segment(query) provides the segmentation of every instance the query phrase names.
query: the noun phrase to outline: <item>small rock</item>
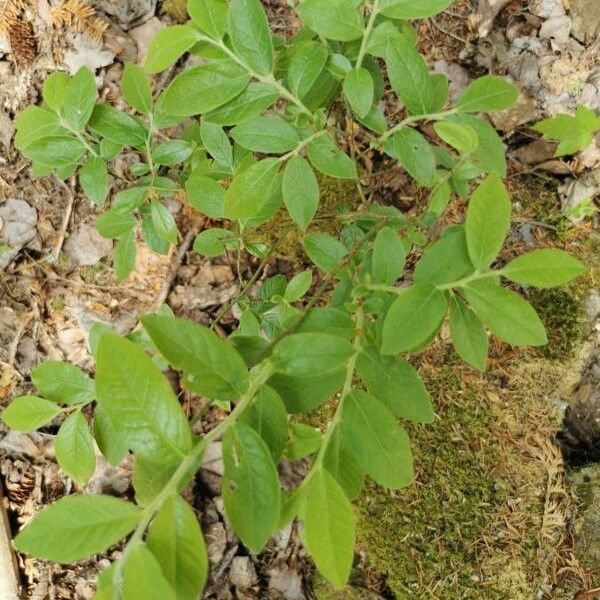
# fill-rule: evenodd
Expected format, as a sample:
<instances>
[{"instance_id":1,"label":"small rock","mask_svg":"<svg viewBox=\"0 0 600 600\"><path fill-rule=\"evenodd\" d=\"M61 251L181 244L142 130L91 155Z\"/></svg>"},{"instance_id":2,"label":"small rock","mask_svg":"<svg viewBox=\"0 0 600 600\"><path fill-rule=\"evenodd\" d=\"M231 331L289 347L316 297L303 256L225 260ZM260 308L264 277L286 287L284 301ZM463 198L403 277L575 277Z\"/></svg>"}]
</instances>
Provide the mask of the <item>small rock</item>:
<instances>
[{"instance_id":1,"label":"small rock","mask_svg":"<svg viewBox=\"0 0 600 600\"><path fill-rule=\"evenodd\" d=\"M5 149L8 150L11 144L11 140L14 132L13 124L11 118L5 112L0 110L0 145L4 146Z\"/></svg>"},{"instance_id":2,"label":"small rock","mask_svg":"<svg viewBox=\"0 0 600 600\"><path fill-rule=\"evenodd\" d=\"M72 48L66 51L64 57L64 62L72 76L82 67L87 67L94 73L99 69L108 66L114 61L115 55L114 53L102 48L98 43L94 41L86 34L75 34L71 36L71 42Z\"/></svg>"},{"instance_id":3,"label":"small rock","mask_svg":"<svg viewBox=\"0 0 600 600\"><path fill-rule=\"evenodd\" d=\"M157 0L129 0L125 1L119 0L94 0L93 4L99 9L114 17L121 27L128 29L136 25L144 22L154 15L156 10Z\"/></svg>"},{"instance_id":4,"label":"small rock","mask_svg":"<svg viewBox=\"0 0 600 600\"><path fill-rule=\"evenodd\" d=\"M540 116L536 101L531 97L525 94L520 94L518 102L515 106L508 110L490 115L491 120L496 128L504 132L508 132L512 131L521 125L537 120Z\"/></svg>"},{"instance_id":5,"label":"small rock","mask_svg":"<svg viewBox=\"0 0 600 600\"><path fill-rule=\"evenodd\" d=\"M471 26L478 27L478 36L481 38L487 37L492 27L495 18L510 1L511 0L479 0L477 12L469 18Z\"/></svg>"},{"instance_id":6,"label":"small rock","mask_svg":"<svg viewBox=\"0 0 600 600\"><path fill-rule=\"evenodd\" d=\"M104 33L104 43L106 48L114 54L124 63L137 61L138 51L135 41L121 28L115 23L111 21L110 28Z\"/></svg>"},{"instance_id":7,"label":"small rock","mask_svg":"<svg viewBox=\"0 0 600 600\"><path fill-rule=\"evenodd\" d=\"M99 234L95 227L89 224L82 224L78 228L68 239L65 245L65 251L68 257L74 262L79 265L86 266L92 266L96 264L103 258L110 254L112 247L112 241L104 238Z\"/></svg>"},{"instance_id":8,"label":"small rock","mask_svg":"<svg viewBox=\"0 0 600 600\"><path fill-rule=\"evenodd\" d=\"M22 246L34 239L36 235L37 211L25 201L20 199L9 198L4 204L0 205L0 219L3 224L0 234L3 240L12 247L18 246Z\"/></svg>"},{"instance_id":9,"label":"small rock","mask_svg":"<svg viewBox=\"0 0 600 600\"><path fill-rule=\"evenodd\" d=\"M445 60L439 60L433 63L433 70L437 73L445 74L448 78L449 82L449 97L452 103L456 102L464 90L468 86L470 79L468 73L463 67L456 63L452 63Z\"/></svg>"},{"instance_id":10,"label":"small rock","mask_svg":"<svg viewBox=\"0 0 600 600\"><path fill-rule=\"evenodd\" d=\"M531 0L529 4L529 9L532 14L546 19L561 16L566 13L563 0Z\"/></svg>"},{"instance_id":11,"label":"small rock","mask_svg":"<svg viewBox=\"0 0 600 600\"><path fill-rule=\"evenodd\" d=\"M208 444L204 452L201 467L202 468L218 475L222 476L224 472L224 466L222 452L221 442L215 442Z\"/></svg>"},{"instance_id":12,"label":"small rock","mask_svg":"<svg viewBox=\"0 0 600 600\"><path fill-rule=\"evenodd\" d=\"M563 44L569 40L572 24L571 20L568 16L565 15L548 19L543 23L540 29L539 34L540 39L550 39L555 42Z\"/></svg>"},{"instance_id":13,"label":"small rock","mask_svg":"<svg viewBox=\"0 0 600 600\"><path fill-rule=\"evenodd\" d=\"M223 558L227 545L227 534L223 523L219 522L215 522L207 527L205 534L208 558L213 565L219 564Z\"/></svg>"},{"instance_id":14,"label":"small rock","mask_svg":"<svg viewBox=\"0 0 600 600\"><path fill-rule=\"evenodd\" d=\"M570 13L573 23L572 31L575 38L582 42L592 44L600 35L600 2L597 0L572 0Z\"/></svg>"},{"instance_id":15,"label":"small rock","mask_svg":"<svg viewBox=\"0 0 600 600\"><path fill-rule=\"evenodd\" d=\"M229 576L231 583L239 590L246 590L252 587L256 581L257 578L255 569L253 564L249 557L243 556L236 556L232 561Z\"/></svg>"},{"instance_id":16,"label":"small rock","mask_svg":"<svg viewBox=\"0 0 600 600\"><path fill-rule=\"evenodd\" d=\"M137 44L138 51L137 56L138 63L142 64L145 60L150 44L158 32L165 28L164 23L155 17L153 17L142 25L131 30L130 34Z\"/></svg>"},{"instance_id":17,"label":"small rock","mask_svg":"<svg viewBox=\"0 0 600 600\"><path fill-rule=\"evenodd\" d=\"M567 181L557 189L561 200L561 206L571 221L576 224L584 219L586 215L574 216L577 212L575 209L584 202L588 201L596 195L600 188L600 168L576 179L572 179Z\"/></svg>"},{"instance_id":18,"label":"small rock","mask_svg":"<svg viewBox=\"0 0 600 600\"><path fill-rule=\"evenodd\" d=\"M305 600L305 596L302 589L302 580L299 574L295 571L284 566L269 570L269 589L279 592L287 600Z\"/></svg>"}]
</instances>

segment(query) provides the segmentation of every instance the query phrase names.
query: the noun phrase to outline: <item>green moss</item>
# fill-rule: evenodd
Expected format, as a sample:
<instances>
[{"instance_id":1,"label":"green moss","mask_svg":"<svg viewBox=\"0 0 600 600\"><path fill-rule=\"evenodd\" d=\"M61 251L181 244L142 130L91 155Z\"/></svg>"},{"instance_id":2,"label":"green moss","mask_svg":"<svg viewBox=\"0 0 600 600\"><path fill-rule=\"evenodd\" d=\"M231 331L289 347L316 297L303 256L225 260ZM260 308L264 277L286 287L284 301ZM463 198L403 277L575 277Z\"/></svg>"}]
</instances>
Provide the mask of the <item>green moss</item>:
<instances>
[{"instance_id":1,"label":"green moss","mask_svg":"<svg viewBox=\"0 0 600 600\"><path fill-rule=\"evenodd\" d=\"M162 4L162 8L163 12L167 14L177 21L182 23L187 21L188 17L187 8L187 0L164 0Z\"/></svg>"}]
</instances>

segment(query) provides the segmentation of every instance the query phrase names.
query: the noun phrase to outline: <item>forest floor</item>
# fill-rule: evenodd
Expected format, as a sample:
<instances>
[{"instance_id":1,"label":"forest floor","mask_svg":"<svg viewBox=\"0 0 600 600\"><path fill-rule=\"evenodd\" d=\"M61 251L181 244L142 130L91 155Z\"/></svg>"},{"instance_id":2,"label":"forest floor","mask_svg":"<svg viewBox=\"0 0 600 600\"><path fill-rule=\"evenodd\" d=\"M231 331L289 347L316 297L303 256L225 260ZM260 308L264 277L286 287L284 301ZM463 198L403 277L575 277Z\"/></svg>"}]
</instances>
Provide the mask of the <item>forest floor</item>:
<instances>
[{"instance_id":1,"label":"forest floor","mask_svg":"<svg viewBox=\"0 0 600 600\"><path fill-rule=\"evenodd\" d=\"M504 259L531 248L554 245L571 251L589 265L588 275L564 290L529 293L549 331L550 346L538 351L518 351L499 343L492 344L489 372L482 375L463 365L454 354L445 329L431 349L414 360L436 403L436 423L411 430L418 473L413 487L393 494L370 484L357 504L359 527L356 566L349 589L335 593L316 575L301 546L295 525L280 532L260 556L250 556L225 523L219 490L222 465L217 458L205 464L188 496L204 526L211 564L211 579L204 598L351 600L377 598L528 600L600 599L600 471L589 437L563 423L566 406L593 398L600 404L600 296L597 288L600 256L596 216L574 217L598 192L600 184L600 140L573 161L556 160L553 145L542 141L527 127L543 116L573 109L579 103L600 110L600 3L596 0L460 0L436 19L417 23L422 49L433 68L450 76L452 94L458 95L471 78L489 72L514 78L523 96L516 109L495 116L493 123L504 136L509 162L507 185L513 198L514 218ZM141 61L155 31L184 17L182 0L90 0L96 11L82 10L88 3L71 0L0 0L0 243L11 248L0 256L0 405L31 389L27 379L34 366L46 359L67 360L88 370L93 366L86 339L93 324L101 320L124 334L136 327L139 316L167 303L177 315L207 324L239 291L239 277L249 280L258 263L245 256L239 268L226 259L207 260L190 250L195 234L212 223L194 213L180 196L171 201L182 238L168 257L154 254L140 243L135 271L124 283L117 283L108 257L112 247L92 227L99 213L72 182L32 177L29 164L11 145L14 116L28 104L39 100L42 80L56 68L74 71L83 64L97 71L103 96L116 99L124 61ZM0 476L12 533L41 508L77 487L58 469L51 450L56 427L26 435L0 429ZM98 571L106 566L111 555L69 567L52 565L23 556L17 558L25 599L90 599ZM411 213L423 199L402 171L366 153L362 183L369 197ZM127 494L132 479L129 462L114 468L101 461L85 491ZM307 265L297 239L290 235L268 263L260 281L277 274L291 275ZM284 0L264 0L275 31L286 36L298 26ZM326 204L353 204L354 190L332 181L324 181ZM35 45L20 44L8 14L29 25ZM464 202L454 202L446 221L459 222L464 214ZM233 315L224 318L220 332L226 336L236 324ZM327 405L312 420L317 427L327 418Z\"/></svg>"}]
</instances>

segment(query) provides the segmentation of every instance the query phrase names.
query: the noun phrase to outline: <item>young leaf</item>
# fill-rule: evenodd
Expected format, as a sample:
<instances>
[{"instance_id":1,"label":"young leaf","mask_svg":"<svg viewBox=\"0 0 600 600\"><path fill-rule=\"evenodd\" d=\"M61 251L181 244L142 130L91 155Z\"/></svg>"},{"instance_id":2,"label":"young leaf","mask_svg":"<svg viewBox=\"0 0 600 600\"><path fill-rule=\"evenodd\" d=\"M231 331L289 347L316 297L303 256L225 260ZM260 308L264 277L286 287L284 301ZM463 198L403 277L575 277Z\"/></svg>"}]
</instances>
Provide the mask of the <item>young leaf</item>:
<instances>
[{"instance_id":1,"label":"young leaf","mask_svg":"<svg viewBox=\"0 0 600 600\"><path fill-rule=\"evenodd\" d=\"M225 126L236 125L260 114L271 106L276 101L279 96L278 90L269 84L253 82L240 94L219 108L206 113L205 118L213 123Z\"/></svg>"},{"instance_id":2,"label":"young leaf","mask_svg":"<svg viewBox=\"0 0 600 600\"><path fill-rule=\"evenodd\" d=\"M210 122L205 119L202 123L200 131L203 145L208 152L216 162L224 166L229 170L233 170L234 164L233 149L228 136L221 126Z\"/></svg>"},{"instance_id":3,"label":"young leaf","mask_svg":"<svg viewBox=\"0 0 600 600\"><path fill-rule=\"evenodd\" d=\"M65 72L57 71L49 75L44 82L43 89L43 99L47 106L56 113L60 113L62 109L70 79L69 75Z\"/></svg>"},{"instance_id":4,"label":"young leaf","mask_svg":"<svg viewBox=\"0 0 600 600\"><path fill-rule=\"evenodd\" d=\"M275 466L267 445L255 431L246 425L239 424L234 428L229 429L223 441L223 454L225 469L222 486L223 499L229 520L242 541L252 552L257 553L261 551L269 538L275 531L279 520L280 502L279 480Z\"/></svg>"},{"instance_id":5,"label":"young leaf","mask_svg":"<svg viewBox=\"0 0 600 600\"><path fill-rule=\"evenodd\" d=\"M465 90L459 99L457 105L457 109L461 112L488 112L505 110L511 107L517 102L518 96L518 89L512 84L500 77L493 75L487 75L473 81Z\"/></svg>"},{"instance_id":6,"label":"young leaf","mask_svg":"<svg viewBox=\"0 0 600 600\"><path fill-rule=\"evenodd\" d=\"M335 426L333 430L323 457L323 466L330 473L343 489L349 500L354 500L359 496L364 484L365 474L356 461L352 452L343 438L340 426Z\"/></svg>"},{"instance_id":7,"label":"young leaf","mask_svg":"<svg viewBox=\"0 0 600 600\"><path fill-rule=\"evenodd\" d=\"M61 111L62 116L68 125L75 131L81 131L88 122L92 113L97 97L97 93L95 77L87 67L81 67L73 77L68 82Z\"/></svg>"},{"instance_id":8,"label":"young leaf","mask_svg":"<svg viewBox=\"0 0 600 600\"><path fill-rule=\"evenodd\" d=\"M243 92L249 84L250 77L245 70L232 61L218 61L193 67L176 76L160 97L158 104L159 110L176 117L186 117L206 113L223 105Z\"/></svg>"},{"instance_id":9,"label":"young leaf","mask_svg":"<svg viewBox=\"0 0 600 600\"><path fill-rule=\"evenodd\" d=\"M374 100L374 83L370 73L366 68L363 67L349 71L344 79L343 90L347 100L353 110L359 118L364 118L369 112Z\"/></svg>"},{"instance_id":10,"label":"young leaf","mask_svg":"<svg viewBox=\"0 0 600 600\"><path fill-rule=\"evenodd\" d=\"M243 147L255 152L281 154L292 150L299 144L300 140L298 134L295 129L280 117L273 115L268 115L248 120L232 129L231 135L235 141Z\"/></svg>"},{"instance_id":11,"label":"young leaf","mask_svg":"<svg viewBox=\"0 0 600 600\"><path fill-rule=\"evenodd\" d=\"M324 468L318 468L311 477L306 492L306 498L303 512L304 534L306 545L319 571L337 588L341 588L346 584L353 562L355 539L355 519L351 505L343 490L333 477Z\"/></svg>"},{"instance_id":12,"label":"young leaf","mask_svg":"<svg viewBox=\"0 0 600 600\"><path fill-rule=\"evenodd\" d=\"M152 151L153 159L156 164L168 166L182 163L190 157L193 151L192 146L187 142L183 140L170 140L161 143Z\"/></svg>"},{"instance_id":13,"label":"young leaf","mask_svg":"<svg viewBox=\"0 0 600 600\"><path fill-rule=\"evenodd\" d=\"M292 423L290 427L290 438L285 451L287 457L291 460L299 460L307 457L317 452L319 449L323 440L321 432L313 427L300 423Z\"/></svg>"},{"instance_id":14,"label":"young leaf","mask_svg":"<svg viewBox=\"0 0 600 600\"><path fill-rule=\"evenodd\" d=\"M331 177L346 179L355 179L357 176L355 164L350 158L338 148L330 135L322 135L309 143L307 149L308 157L312 165L318 170Z\"/></svg>"},{"instance_id":15,"label":"young leaf","mask_svg":"<svg viewBox=\"0 0 600 600\"><path fill-rule=\"evenodd\" d=\"M89 126L90 130L98 135L118 144L134 147L139 147L145 144L148 134L143 124L135 118L107 104L99 104L95 106L89 122Z\"/></svg>"},{"instance_id":16,"label":"young leaf","mask_svg":"<svg viewBox=\"0 0 600 600\"><path fill-rule=\"evenodd\" d=\"M140 112L147 114L152 112L152 94L150 85L143 69L137 65L128 62L125 66L121 82L121 88L123 97L128 104Z\"/></svg>"},{"instance_id":17,"label":"young leaf","mask_svg":"<svg viewBox=\"0 0 600 600\"><path fill-rule=\"evenodd\" d=\"M261 75L269 75L273 69L274 53L273 44L270 33L267 18L263 8L259 0L232 0L230 4L229 17L229 29L233 47L236 52L252 70Z\"/></svg>"},{"instance_id":18,"label":"young leaf","mask_svg":"<svg viewBox=\"0 0 600 600\"><path fill-rule=\"evenodd\" d=\"M167 207L158 200L157 199L153 199L150 204L152 224L157 235L172 244L177 243L177 227L173 216Z\"/></svg>"},{"instance_id":19,"label":"young leaf","mask_svg":"<svg viewBox=\"0 0 600 600\"><path fill-rule=\"evenodd\" d=\"M178 600L173 589L161 572L161 564L143 543L138 543L127 557L123 570L122 597L128 600ZM169 557L161 556L161 562Z\"/></svg>"},{"instance_id":20,"label":"young leaf","mask_svg":"<svg viewBox=\"0 0 600 600\"><path fill-rule=\"evenodd\" d=\"M326 272L333 272L341 265L344 258L347 254L347 250L341 242L328 234L320 233L313 233L305 236L303 242L304 248L311 261L321 269Z\"/></svg>"},{"instance_id":21,"label":"young leaf","mask_svg":"<svg viewBox=\"0 0 600 600\"><path fill-rule=\"evenodd\" d=\"M295 9L309 28L325 38L338 41L350 41L360 38L363 34L363 19L355 3L351 0L329 0L325 3L320 0L305 0Z\"/></svg>"},{"instance_id":22,"label":"young leaf","mask_svg":"<svg viewBox=\"0 0 600 600\"><path fill-rule=\"evenodd\" d=\"M481 371L485 370L487 361L489 342L486 332L481 322L475 313L465 305L463 301L456 297L452 296L449 303L449 325L453 344L460 357L473 367Z\"/></svg>"},{"instance_id":23,"label":"young leaf","mask_svg":"<svg viewBox=\"0 0 600 600\"><path fill-rule=\"evenodd\" d=\"M434 128L437 134L441 139L454 148L461 154L471 154L477 149L479 142L476 132L465 124L460 125L449 121L439 121L434 124Z\"/></svg>"},{"instance_id":24,"label":"young leaf","mask_svg":"<svg viewBox=\"0 0 600 600\"><path fill-rule=\"evenodd\" d=\"M140 454L180 458L191 449L191 436L187 420L168 382L152 361L137 344L113 334L105 333L99 341L97 356L96 385L98 401L104 411L119 433L127 439L131 449Z\"/></svg>"},{"instance_id":25,"label":"young leaf","mask_svg":"<svg viewBox=\"0 0 600 600\"><path fill-rule=\"evenodd\" d=\"M283 198L290 217L301 229L306 230L313 218L318 208L320 193L318 181L308 162L302 156L294 156L288 160L283 174L282 183Z\"/></svg>"},{"instance_id":26,"label":"young leaf","mask_svg":"<svg viewBox=\"0 0 600 600\"><path fill-rule=\"evenodd\" d=\"M383 324L381 343L381 353L386 354L394 354L415 350L435 335L441 325L447 311L447 302L444 294L428 283L420 283L402 291L390 307L384 319Z\"/></svg>"},{"instance_id":27,"label":"young leaf","mask_svg":"<svg viewBox=\"0 0 600 600\"><path fill-rule=\"evenodd\" d=\"M228 23L228 5L226 0L189 0L187 6L188 12L194 24L210 36L216 39L222 39L226 32Z\"/></svg>"},{"instance_id":28,"label":"young leaf","mask_svg":"<svg viewBox=\"0 0 600 600\"><path fill-rule=\"evenodd\" d=\"M84 372L69 363L58 361L46 361L37 366L31 373L32 381L42 395L46 398L55 402L66 404L86 403L95 399L94 383Z\"/></svg>"},{"instance_id":29,"label":"young leaf","mask_svg":"<svg viewBox=\"0 0 600 600\"><path fill-rule=\"evenodd\" d=\"M196 209L207 216L214 218L221 218L224 216L225 188L215 180L202 175L192 175L185 185L189 203Z\"/></svg>"},{"instance_id":30,"label":"young leaf","mask_svg":"<svg viewBox=\"0 0 600 600\"><path fill-rule=\"evenodd\" d=\"M57 136L61 138L69 135L68 131L61 126L58 116L54 113L44 108L36 106L29 106L18 115L14 122L16 131L14 142L16 148L23 152L34 141L49 137L53 138Z\"/></svg>"},{"instance_id":31,"label":"young leaf","mask_svg":"<svg viewBox=\"0 0 600 600\"><path fill-rule=\"evenodd\" d=\"M10 404L2 413L2 420L12 429L26 433L31 432L50 423L61 411L60 407L54 403L39 397L31 396L20 396L13 400Z\"/></svg>"},{"instance_id":32,"label":"young leaf","mask_svg":"<svg viewBox=\"0 0 600 600\"><path fill-rule=\"evenodd\" d=\"M225 216L230 219L248 219L256 215L264 204L272 187L278 179L279 160L272 158L266 158L254 164L234 178L225 194L224 211Z\"/></svg>"},{"instance_id":33,"label":"young leaf","mask_svg":"<svg viewBox=\"0 0 600 600\"><path fill-rule=\"evenodd\" d=\"M512 291L501 287L490 282L482 281L471 283L464 288L464 293L468 302L482 322L500 339L514 346L540 346L547 344L547 336L543 325L533 307L520 296Z\"/></svg>"},{"instance_id":34,"label":"young leaf","mask_svg":"<svg viewBox=\"0 0 600 600\"><path fill-rule=\"evenodd\" d=\"M96 495L67 496L40 511L15 539L14 544L19 551L41 558L61 563L70 563L87 558L104 551L127 535L134 529L142 515L142 511L135 505L110 496Z\"/></svg>"},{"instance_id":35,"label":"young leaf","mask_svg":"<svg viewBox=\"0 0 600 600\"><path fill-rule=\"evenodd\" d=\"M294 276L287 285L284 295L285 300L289 302L296 302L302 298L307 293L311 286L313 281L313 276L311 271L307 270L308 271L303 271Z\"/></svg>"},{"instance_id":36,"label":"young leaf","mask_svg":"<svg viewBox=\"0 0 600 600\"><path fill-rule=\"evenodd\" d=\"M43 165L51 169L57 169L64 168L73 169L86 152L86 149L80 141L74 138L66 136L54 136L38 139L29 144L23 151L26 156L38 164Z\"/></svg>"},{"instance_id":37,"label":"young leaf","mask_svg":"<svg viewBox=\"0 0 600 600\"><path fill-rule=\"evenodd\" d=\"M152 522L147 535L147 542L148 548L159 562L162 573L175 592L176 600L197 600L198 597L206 582L208 573L208 559L203 536L198 520L189 504L179 496L175 495L167 499Z\"/></svg>"},{"instance_id":38,"label":"young leaf","mask_svg":"<svg viewBox=\"0 0 600 600\"><path fill-rule=\"evenodd\" d=\"M134 235L133 231L128 231L116 243L113 253L113 265L116 274L119 281L125 280L135 268L136 250Z\"/></svg>"},{"instance_id":39,"label":"young leaf","mask_svg":"<svg viewBox=\"0 0 600 600\"><path fill-rule=\"evenodd\" d=\"M397 416L414 422L431 423L434 419L434 412L430 397L420 377L412 365L406 361L397 357L385 357L380 355L374 347L360 353L357 362L357 371L371 394L381 401Z\"/></svg>"},{"instance_id":40,"label":"young leaf","mask_svg":"<svg viewBox=\"0 0 600 600\"><path fill-rule=\"evenodd\" d=\"M200 35L190 24L185 25L175 25L161 30L152 40L149 47L145 63L145 73L152 74L163 71L172 65L186 52L199 41Z\"/></svg>"},{"instance_id":41,"label":"young leaf","mask_svg":"<svg viewBox=\"0 0 600 600\"><path fill-rule=\"evenodd\" d=\"M379 231L375 239L373 247L372 270L372 278L375 283L391 285L401 276L404 270L405 262L405 249L402 241L395 230L385 227Z\"/></svg>"},{"instance_id":42,"label":"young leaf","mask_svg":"<svg viewBox=\"0 0 600 600\"><path fill-rule=\"evenodd\" d=\"M290 61L286 76L286 81L287 85L292 92L301 98L305 96L311 89L323 71L326 65L328 57L328 53L326 48L322 44L310 41L301 44L295 49Z\"/></svg>"},{"instance_id":43,"label":"young leaf","mask_svg":"<svg viewBox=\"0 0 600 600\"><path fill-rule=\"evenodd\" d=\"M306 313L302 322L297 329L297 333L326 333L350 340L354 337L355 331L355 326L354 321L349 313L345 310L334 308L318 307L310 310Z\"/></svg>"},{"instance_id":44,"label":"young leaf","mask_svg":"<svg viewBox=\"0 0 600 600\"><path fill-rule=\"evenodd\" d=\"M498 174L491 174L475 191L469 203L466 218L465 227L468 250L473 266L479 270L486 270L499 254L510 227L511 205L509 196Z\"/></svg>"},{"instance_id":45,"label":"young leaf","mask_svg":"<svg viewBox=\"0 0 600 600\"><path fill-rule=\"evenodd\" d=\"M402 427L398 425L392 413L377 399L359 390L353 390L343 400L341 421L342 435L360 467L379 484L392 489L400 489L409 485L412 481L414 476L412 455L408 436Z\"/></svg>"},{"instance_id":46,"label":"young leaf","mask_svg":"<svg viewBox=\"0 0 600 600\"><path fill-rule=\"evenodd\" d=\"M583 274L586 268L580 261L563 251L556 249L539 249L520 256L508 263L502 270L502 274L510 280L523 285L528 285L539 288L550 288L560 286Z\"/></svg>"},{"instance_id":47,"label":"young leaf","mask_svg":"<svg viewBox=\"0 0 600 600\"><path fill-rule=\"evenodd\" d=\"M248 384L248 374L243 360L228 341L223 340L209 329L198 324L168 316L149 315L142 318L142 323L156 347L172 366L183 371L186 376L186 384L199 394L226 401L236 400L246 391ZM173 336L172 331L177 331L177 335Z\"/></svg>"},{"instance_id":48,"label":"young leaf","mask_svg":"<svg viewBox=\"0 0 600 600\"><path fill-rule=\"evenodd\" d=\"M230 247L231 243L235 249L238 243L237 239L233 232L225 229L213 227L199 233L194 242L193 249L203 256L211 258L219 256L225 253Z\"/></svg>"},{"instance_id":49,"label":"young leaf","mask_svg":"<svg viewBox=\"0 0 600 600\"><path fill-rule=\"evenodd\" d=\"M409 174L420 184L428 187L432 186L436 173L436 162L433 148L422 134L415 130L409 127L403 127L385 142L384 146L387 153L391 156L398 159Z\"/></svg>"},{"instance_id":50,"label":"young leaf","mask_svg":"<svg viewBox=\"0 0 600 600\"><path fill-rule=\"evenodd\" d=\"M116 212L125 213L132 212L143 204L148 193L148 187L133 187L120 191L113 199L111 208Z\"/></svg>"},{"instance_id":51,"label":"young leaf","mask_svg":"<svg viewBox=\"0 0 600 600\"><path fill-rule=\"evenodd\" d=\"M94 472L96 464L93 441L86 418L80 411L75 411L63 422L55 439L55 449L57 461L64 472L82 487L86 484Z\"/></svg>"},{"instance_id":52,"label":"young leaf","mask_svg":"<svg viewBox=\"0 0 600 600\"><path fill-rule=\"evenodd\" d=\"M453 0L420 0L418 3L413 0L381 0L380 6L382 13L389 18L398 19L421 19L433 16L441 12L447 8L452 4Z\"/></svg>"},{"instance_id":53,"label":"young leaf","mask_svg":"<svg viewBox=\"0 0 600 600\"><path fill-rule=\"evenodd\" d=\"M272 359L273 365L278 372L289 375L302 377L307 376L318 376L334 372L343 369L349 358L355 353L355 349L348 341L330 334L314 333L301 333L285 337L273 348Z\"/></svg>"},{"instance_id":54,"label":"young leaf","mask_svg":"<svg viewBox=\"0 0 600 600\"><path fill-rule=\"evenodd\" d=\"M104 204L108 191L109 183L107 166L105 161L99 157L91 157L83 165L79 173L79 179L83 190L87 197L95 204L101 208Z\"/></svg>"},{"instance_id":55,"label":"young leaf","mask_svg":"<svg viewBox=\"0 0 600 600\"><path fill-rule=\"evenodd\" d=\"M126 234L133 229L137 224L135 217L129 212L125 212L117 211L113 208L99 216L96 222L96 228L102 237L109 239L114 239Z\"/></svg>"},{"instance_id":56,"label":"young leaf","mask_svg":"<svg viewBox=\"0 0 600 600\"><path fill-rule=\"evenodd\" d=\"M94 409L93 430L93 436L102 454L111 465L118 466L128 453L128 448L127 441L119 434L106 414L98 404Z\"/></svg>"}]
</instances>

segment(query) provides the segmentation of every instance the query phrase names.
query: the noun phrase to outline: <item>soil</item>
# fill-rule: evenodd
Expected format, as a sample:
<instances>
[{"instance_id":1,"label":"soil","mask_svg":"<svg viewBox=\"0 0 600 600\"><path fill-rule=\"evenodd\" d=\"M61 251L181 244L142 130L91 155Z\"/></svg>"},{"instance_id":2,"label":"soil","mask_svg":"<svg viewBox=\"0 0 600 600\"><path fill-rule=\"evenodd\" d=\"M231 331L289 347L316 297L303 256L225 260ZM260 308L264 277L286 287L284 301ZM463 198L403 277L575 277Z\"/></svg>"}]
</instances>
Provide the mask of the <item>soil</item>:
<instances>
[{"instance_id":1,"label":"soil","mask_svg":"<svg viewBox=\"0 0 600 600\"><path fill-rule=\"evenodd\" d=\"M205 599L305 599L399 598L598 599L600 538L597 511L587 517L600 491L589 483L598 481L599 431L590 427L600 382L593 374L598 354L598 304L593 305L599 259L595 217L572 224L561 211L574 185L600 168L598 145L574 160L562 161L526 126L541 116L572 108L578 101L600 109L600 60L597 39L582 20L587 0L459 0L437 18L416 23L421 49L434 69L449 74L452 93L458 94L471 78L487 72L513 75L523 90L523 103L493 121L504 136L509 160L508 182L516 214L502 262L529 248L553 245L573 252L591 266L583 280L557 294L529 295L548 327L551 344L543 353L515 350L497 342L492 348L490 372L482 377L458 362L445 330L430 350L415 361L435 398L439 420L431 427L412 430L418 464L418 480L411 489L393 495L370 484L356 508L360 514L359 543L351 585L341 593L333 590L317 576L300 543L297 524L279 532L260 556L250 556L226 523L219 491L222 468L217 445L187 494L205 531L212 568ZM11 233L10 251L0 255L0 406L32 388L28 377L35 366L46 359L67 360L89 371L94 368L86 339L94 322L107 323L123 334L136 328L139 316L167 303L177 315L207 324L240 292L240 282L248 281L260 263L256 258L206 260L190 249L195 233L213 224L191 211L183 195L170 202L182 236L168 256L157 256L140 243L135 271L123 284L116 281L110 262L110 245L92 232L99 211L86 200L74 180L32 176L29 163L11 146L14 118L27 104L38 101L43 80L51 71L86 64L96 69L103 95L116 101L123 60L140 60L152 31L185 18L180 0L131 2L0 0L0 243ZM131 461L114 468L103 462L83 491L58 469L52 452L55 425L31 436L8 431L0 424L0 487L13 534L44 506L73 491L127 494L131 484ZM104 556L73 566L60 566L17 555L23 598L81 600L93 596L96 576L120 550L116 547ZM351 149L360 153L365 194L410 213L424 198L399 167L367 148L358 131ZM307 264L296 235L276 239L278 251L266 264L255 288L266 278L281 273L289 277ZM283 36L292 35L300 26L285 0L263 0L274 31ZM551 18L570 15L575 26L569 39L539 41L541 28ZM354 188L323 180L326 208L360 201ZM280 469L284 486L302 474L303 464L283 464ZM198 434L223 416L214 406L203 415ZM447 223L457 222L464 216L464 201L453 202ZM222 319L219 332L225 337L237 324L231 310ZM205 408L187 395L182 401L191 418ZM401 108L386 94L387 114L401 115ZM272 242L275 229L260 233ZM316 426L327 412L313 416ZM572 406L563 426L564 408Z\"/></svg>"}]
</instances>

